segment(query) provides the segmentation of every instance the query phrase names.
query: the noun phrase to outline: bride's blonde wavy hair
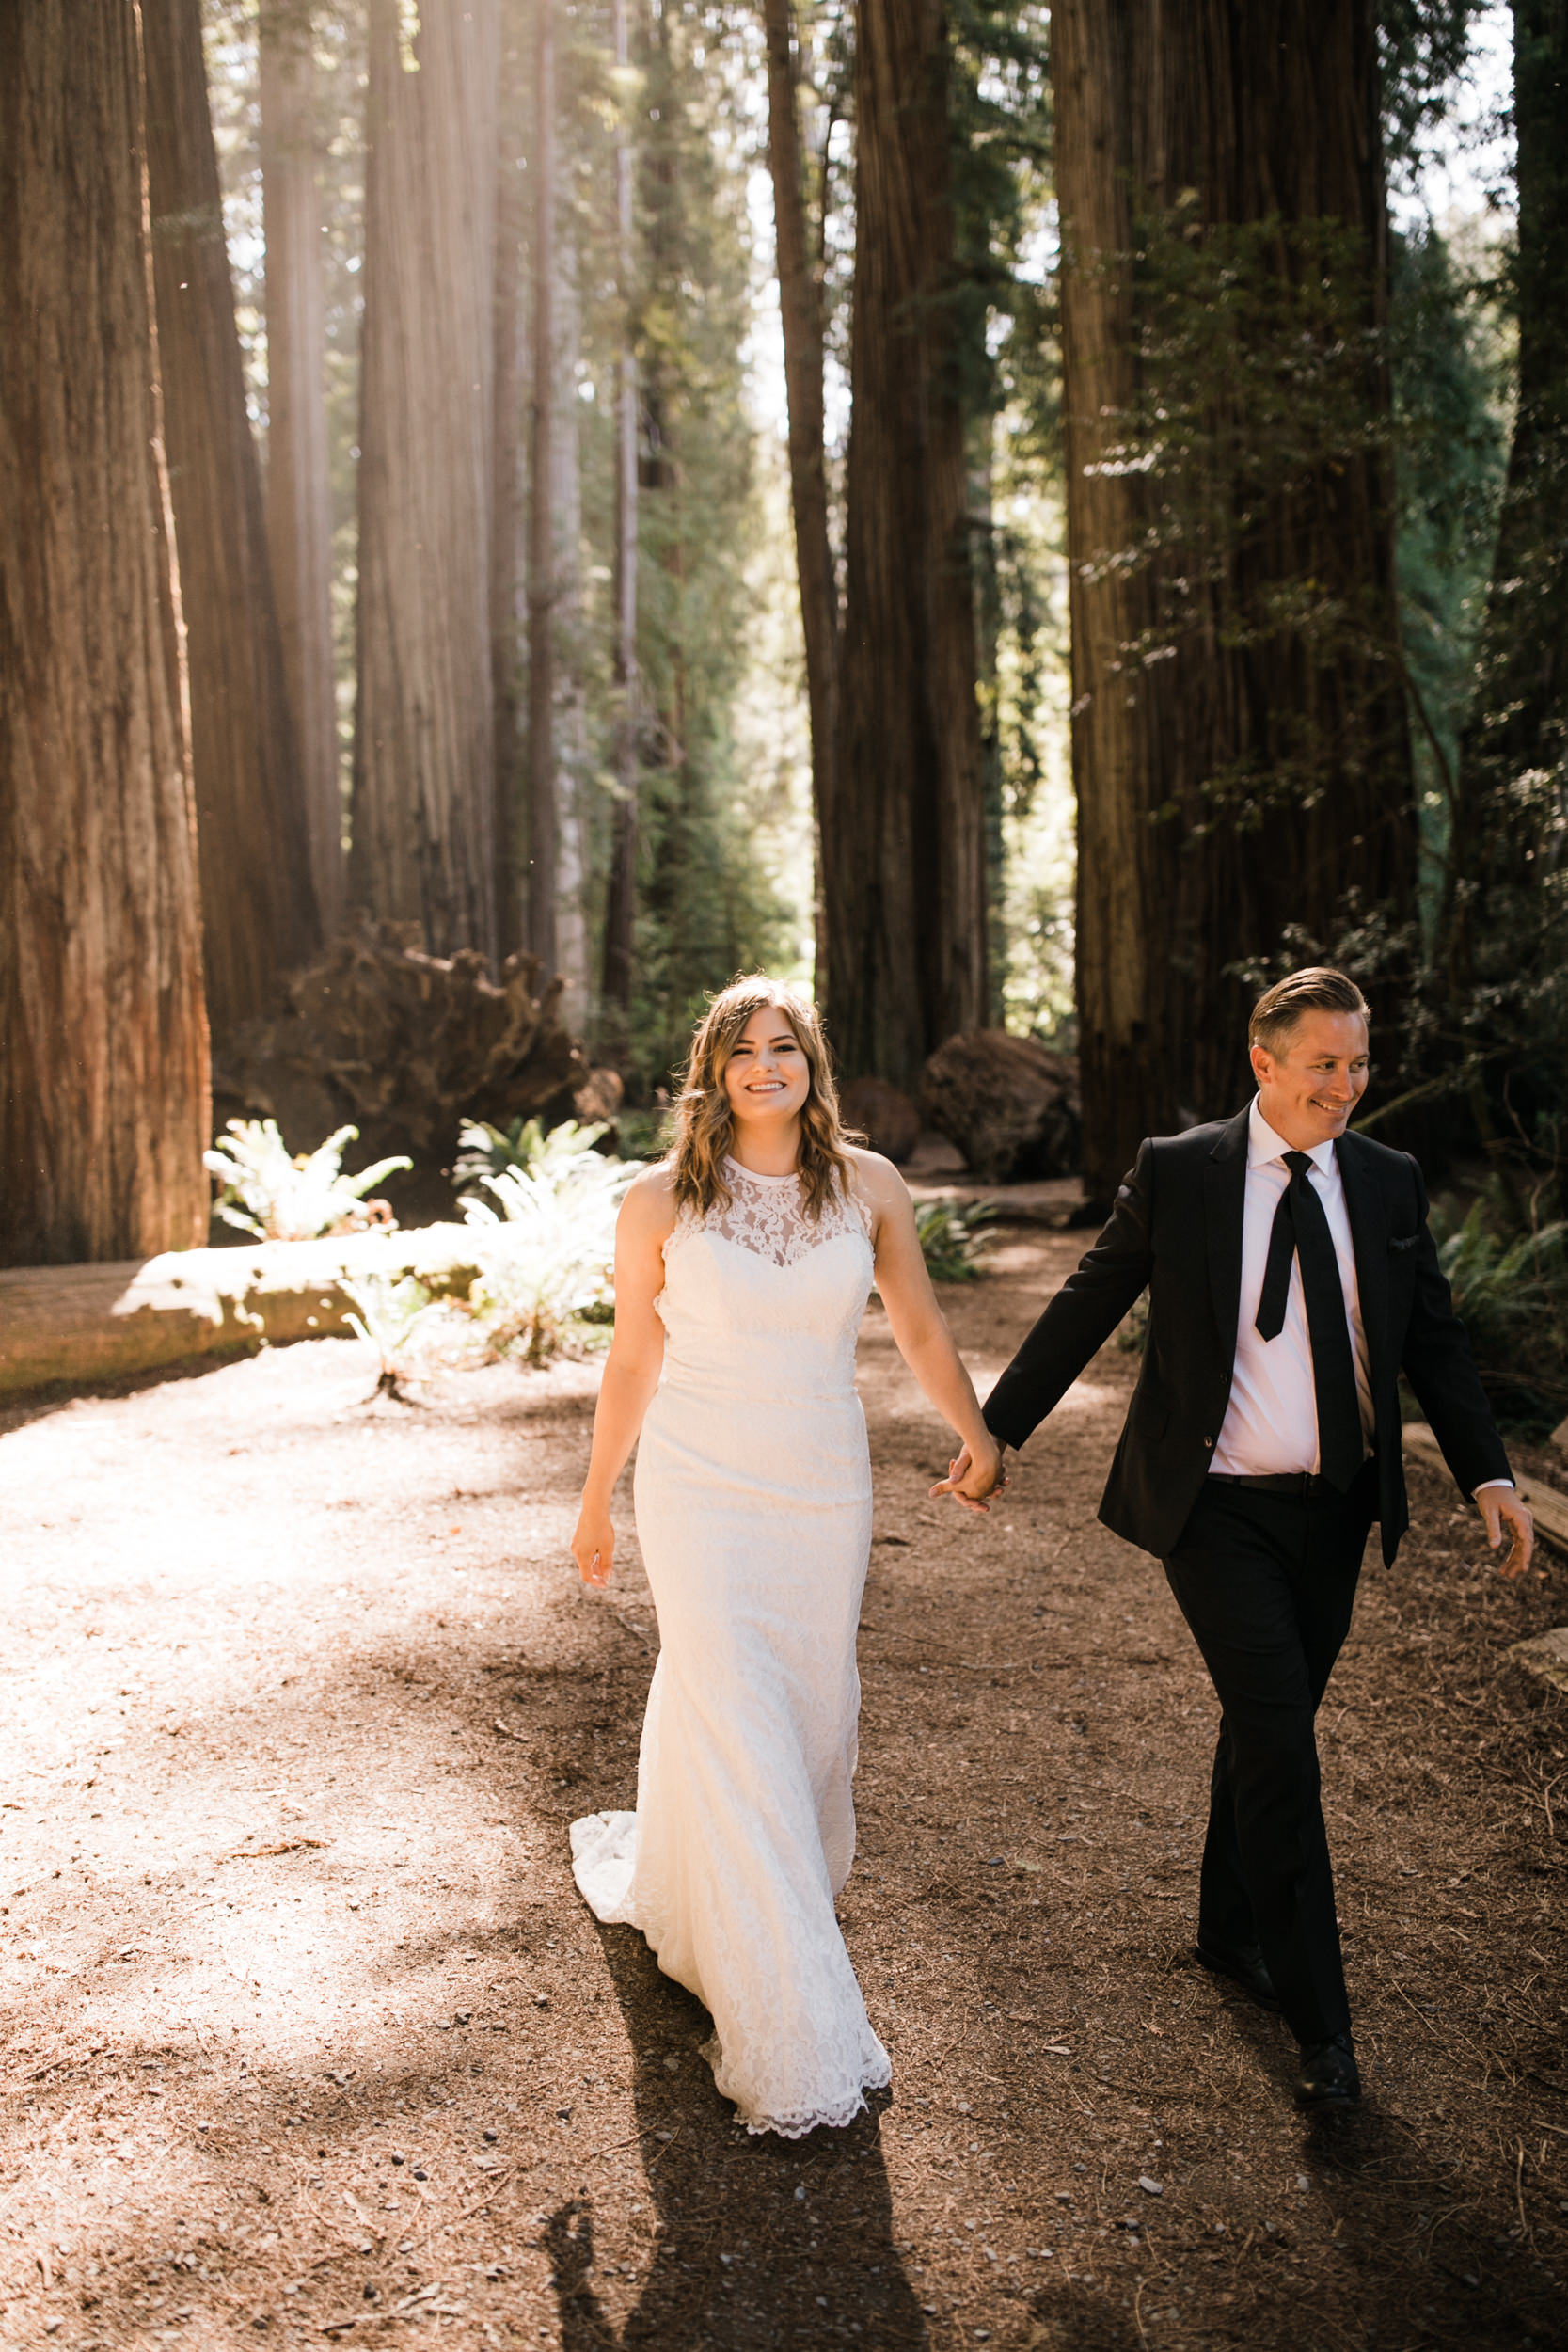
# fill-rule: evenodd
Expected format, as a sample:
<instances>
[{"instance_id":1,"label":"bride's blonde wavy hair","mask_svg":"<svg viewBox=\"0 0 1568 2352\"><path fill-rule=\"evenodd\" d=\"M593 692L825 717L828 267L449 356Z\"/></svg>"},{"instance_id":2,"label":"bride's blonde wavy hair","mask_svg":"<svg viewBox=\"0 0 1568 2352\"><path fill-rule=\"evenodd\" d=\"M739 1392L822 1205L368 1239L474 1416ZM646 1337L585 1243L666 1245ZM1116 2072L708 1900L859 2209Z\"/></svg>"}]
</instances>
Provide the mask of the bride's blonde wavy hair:
<instances>
[{"instance_id":1,"label":"bride's blonde wavy hair","mask_svg":"<svg viewBox=\"0 0 1568 2352\"><path fill-rule=\"evenodd\" d=\"M788 1022L805 1057L810 1085L801 1111L798 1164L806 1213L815 1222L836 1195L847 1197L851 1171L829 1050L816 1008L794 990L759 973L737 978L714 997L697 1027L674 1110L675 1134L670 1159L677 1205L703 1216L732 1199L722 1166L735 1142L735 1120L723 1085L725 1070L745 1027L755 1012L775 1006Z\"/></svg>"}]
</instances>

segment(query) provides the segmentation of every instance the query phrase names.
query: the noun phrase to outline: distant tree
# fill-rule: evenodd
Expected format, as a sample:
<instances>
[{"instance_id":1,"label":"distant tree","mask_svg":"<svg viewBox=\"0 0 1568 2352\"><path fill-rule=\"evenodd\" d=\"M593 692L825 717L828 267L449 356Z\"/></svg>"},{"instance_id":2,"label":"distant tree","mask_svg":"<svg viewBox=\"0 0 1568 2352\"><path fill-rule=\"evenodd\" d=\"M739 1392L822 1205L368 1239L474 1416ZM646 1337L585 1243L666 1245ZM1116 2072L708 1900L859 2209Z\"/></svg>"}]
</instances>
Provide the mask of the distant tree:
<instances>
[{"instance_id":1,"label":"distant tree","mask_svg":"<svg viewBox=\"0 0 1568 2352\"><path fill-rule=\"evenodd\" d=\"M333 930L341 915L345 882L331 607L332 511L325 376L325 317L311 0L261 0L259 20L259 89L264 221L267 356L266 523L284 665L309 830L315 893L324 930Z\"/></svg>"},{"instance_id":2,"label":"distant tree","mask_svg":"<svg viewBox=\"0 0 1568 2352\"><path fill-rule=\"evenodd\" d=\"M321 944L310 832L274 595L258 463L247 415L203 60L199 0L167 0L144 13L148 158L160 358L170 480L188 646L192 755L202 884L207 1007L220 1046L241 1022L269 1010L283 975Z\"/></svg>"},{"instance_id":3,"label":"distant tree","mask_svg":"<svg viewBox=\"0 0 1568 2352\"><path fill-rule=\"evenodd\" d=\"M1386 374L1380 352L1386 260L1375 41L1367 0L1290 1L1264 12L1216 0L1170 12L1143 0L1058 0L1050 24L1062 248L1061 294L1078 856L1077 986L1088 1190L1107 1200L1143 1136L1232 1108L1243 1093L1246 994L1232 967L1277 952L1289 926L1331 938L1354 890L1397 936L1414 905L1415 822L1406 715L1393 606Z\"/></svg>"},{"instance_id":4,"label":"distant tree","mask_svg":"<svg viewBox=\"0 0 1568 2352\"><path fill-rule=\"evenodd\" d=\"M799 45L794 0L763 0L768 101L768 162L772 189L787 406L790 486L811 731L814 801L818 817L836 808L832 771L836 747L840 636L839 587L831 533L825 399L826 321L821 247L813 250L800 112Z\"/></svg>"},{"instance_id":5,"label":"distant tree","mask_svg":"<svg viewBox=\"0 0 1568 2352\"><path fill-rule=\"evenodd\" d=\"M950 1034L983 1024L987 1011L984 827L965 423L956 319L948 57L943 15L934 0L861 0L855 25L856 233L851 345L852 412L847 457L845 612L832 793L821 818L821 881L826 952L820 981L839 1058L848 1074L875 1073L911 1088L929 1053Z\"/></svg>"},{"instance_id":6,"label":"distant tree","mask_svg":"<svg viewBox=\"0 0 1568 2352\"><path fill-rule=\"evenodd\" d=\"M350 870L350 898L376 916L420 922L428 949L443 955L468 946L493 958L498 946L491 537L499 0L423 0L416 15L394 0L370 0L364 315L359 489L357 680Z\"/></svg>"},{"instance_id":7,"label":"distant tree","mask_svg":"<svg viewBox=\"0 0 1568 2352\"><path fill-rule=\"evenodd\" d=\"M615 91L614 183L615 187L613 554L613 681L616 703L612 761L615 783L603 939L601 1033L604 1050L620 1061L630 1052L640 811L640 731L637 641L639 608L640 394L636 338L635 153L629 126L630 35L627 0L613 0L613 56L619 82Z\"/></svg>"},{"instance_id":8,"label":"distant tree","mask_svg":"<svg viewBox=\"0 0 1568 2352\"><path fill-rule=\"evenodd\" d=\"M162 446L144 180L146 158L138 10L127 0L36 0L0 12L0 1263L35 1263L129 1258L198 1242L206 1231L209 1102L198 875L183 697L180 610Z\"/></svg>"}]
</instances>

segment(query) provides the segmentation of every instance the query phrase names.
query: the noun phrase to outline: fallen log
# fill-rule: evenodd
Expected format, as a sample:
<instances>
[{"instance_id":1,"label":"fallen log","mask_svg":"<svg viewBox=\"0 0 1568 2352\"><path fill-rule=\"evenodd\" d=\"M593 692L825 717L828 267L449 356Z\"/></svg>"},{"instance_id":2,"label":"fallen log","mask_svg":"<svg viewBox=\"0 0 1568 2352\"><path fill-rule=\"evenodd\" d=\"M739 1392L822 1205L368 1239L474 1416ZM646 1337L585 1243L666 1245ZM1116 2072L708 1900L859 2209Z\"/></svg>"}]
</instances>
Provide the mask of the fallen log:
<instances>
[{"instance_id":1,"label":"fallen log","mask_svg":"<svg viewBox=\"0 0 1568 2352\"><path fill-rule=\"evenodd\" d=\"M1568 1497L1527 1473L1516 1476L1517 1493L1532 1513L1538 1534L1560 1549L1568 1552ZM1407 1422L1402 1430L1403 1445L1435 1467L1444 1467L1442 1453L1433 1430L1424 1422Z\"/></svg>"},{"instance_id":2,"label":"fallen log","mask_svg":"<svg viewBox=\"0 0 1568 2352\"><path fill-rule=\"evenodd\" d=\"M221 1359L345 1329L351 1304L341 1282L373 1272L394 1279L412 1273L436 1295L466 1295L477 1270L474 1229L457 1223L313 1241L275 1242L163 1254L148 1261L0 1270L0 1395L57 1384L87 1385L200 1357Z\"/></svg>"}]
</instances>

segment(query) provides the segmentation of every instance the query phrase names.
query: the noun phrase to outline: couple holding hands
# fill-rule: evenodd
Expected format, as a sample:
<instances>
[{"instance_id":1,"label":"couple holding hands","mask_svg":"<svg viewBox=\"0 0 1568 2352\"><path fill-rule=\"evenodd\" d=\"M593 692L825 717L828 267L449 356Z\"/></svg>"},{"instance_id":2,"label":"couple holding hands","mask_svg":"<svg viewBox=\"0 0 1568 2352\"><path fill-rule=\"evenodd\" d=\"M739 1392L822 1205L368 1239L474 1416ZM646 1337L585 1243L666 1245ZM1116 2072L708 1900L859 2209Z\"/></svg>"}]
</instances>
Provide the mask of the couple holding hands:
<instances>
[{"instance_id":1,"label":"couple holding hands","mask_svg":"<svg viewBox=\"0 0 1568 2352\"><path fill-rule=\"evenodd\" d=\"M637 1812L594 1814L572 1824L575 1878L597 1917L640 1928L666 1971L707 2006L716 2030L704 2054L748 2129L793 2136L848 2122L890 2075L834 1916L853 1855L859 1686L854 1645L872 1533L865 1424L854 1384L857 1330L874 1282L904 1359L960 1444L940 1493L977 1512L1002 1483L1005 1450L1023 1446L1147 1288L1151 1297L1143 1362L1100 1513L1113 1531L1160 1559L1222 1707L1200 1881L1197 1958L1282 2016L1301 2048L1297 2095L1306 2106L1344 2106L1360 2096L1319 1783L1314 1717L1349 1628L1366 1537L1377 1518L1387 1563L1407 1525L1397 1383L1402 1370L1494 1548L1511 1536L1505 1573L1525 1567L1533 1536L1436 1258L1421 1174L1410 1157L1347 1131L1368 1076L1368 1009L1353 980L1315 968L1277 982L1253 1009L1254 1100L1234 1118L1143 1143L1101 1235L1046 1309L981 1408L930 1288L908 1190L892 1164L844 1136L826 1045L814 1008L766 977L739 980L716 997L696 1031L669 1156L631 1185L617 1228L615 1320L573 1553L586 1584L604 1585L613 1561L612 1489L635 1444L636 1526L661 1635L640 1751Z\"/></svg>"}]
</instances>

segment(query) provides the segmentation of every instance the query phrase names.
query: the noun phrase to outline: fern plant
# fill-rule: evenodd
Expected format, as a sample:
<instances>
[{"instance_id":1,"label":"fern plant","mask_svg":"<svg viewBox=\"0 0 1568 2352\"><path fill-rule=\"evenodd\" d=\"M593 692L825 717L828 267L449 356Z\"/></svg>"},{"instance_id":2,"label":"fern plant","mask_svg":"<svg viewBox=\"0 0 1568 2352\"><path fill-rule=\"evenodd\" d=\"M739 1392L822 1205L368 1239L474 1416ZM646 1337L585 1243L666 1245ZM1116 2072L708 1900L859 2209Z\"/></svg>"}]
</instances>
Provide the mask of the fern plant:
<instances>
[{"instance_id":1,"label":"fern plant","mask_svg":"<svg viewBox=\"0 0 1568 2352\"><path fill-rule=\"evenodd\" d=\"M1500 1412L1524 1432L1548 1428L1568 1398L1568 1220L1520 1227L1517 1211L1496 1180L1457 1225L1438 1203L1430 1216L1441 1267L1449 1283L1455 1309L1465 1327L1480 1372Z\"/></svg>"},{"instance_id":2,"label":"fern plant","mask_svg":"<svg viewBox=\"0 0 1568 2352\"><path fill-rule=\"evenodd\" d=\"M420 1376L421 1366L420 1342L433 1314L440 1312L425 1285L410 1273L398 1277L372 1270L341 1280L341 1286L359 1310L345 1318L356 1334L378 1351L378 1375L375 1393L406 1403L405 1383Z\"/></svg>"},{"instance_id":3,"label":"fern plant","mask_svg":"<svg viewBox=\"0 0 1568 2352\"><path fill-rule=\"evenodd\" d=\"M606 1122L584 1124L569 1120L546 1132L540 1117L525 1120L519 1117L503 1129L485 1121L465 1120L460 1127L461 1148L453 1170L459 1188L483 1184L488 1178L510 1170L546 1170L559 1177L591 1155L595 1157L597 1142L607 1132Z\"/></svg>"},{"instance_id":4,"label":"fern plant","mask_svg":"<svg viewBox=\"0 0 1568 2352\"><path fill-rule=\"evenodd\" d=\"M386 1158L352 1178L341 1171L342 1148L359 1133L354 1125L341 1127L312 1152L291 1156L275 1120L227 1121L228 1148L213 1148L203 1154L205 1166L221 1180L215 1213L226 1222L264 1240L301 1240L357 1232L376 1223L391 1226L396 1221L383 1209L364 1198L390 1173L413 1166L406 1156Z\"/></svg>"},{"instance_id":5,"label":"fern plant","mask_svg":"<svg viewBox=\"0 0 1568 2352\"><path fill-rule=\"evenodd\" d=\"M465 1219L475 1231L475 1251L480 1269L469 1294L469 1307L490 1353L541 1365L611 1314L614 1229L620 1200L638 1169L603 1157L583 1140L595 1131L578 1128L557 1145L558 1129L527 1166L513 1164L479 1178L489 1199L468 1196L461 1202Z\"/></svg>"},{"instance_id":6,"label":"fern plant","mask_svg":"<svg viewBox=\"0 0 1568 2352\"><path fill-rule=\"evenodd\" d=\"M965 1204L931 1200L915 1203L916 1229L925 1263L934 1281L965 1282L978 1279L982 1272L981 1254L990 1236L984 1229L996 1219L996 1208L990 1202Z\"/></svg>"}]
</instances>

